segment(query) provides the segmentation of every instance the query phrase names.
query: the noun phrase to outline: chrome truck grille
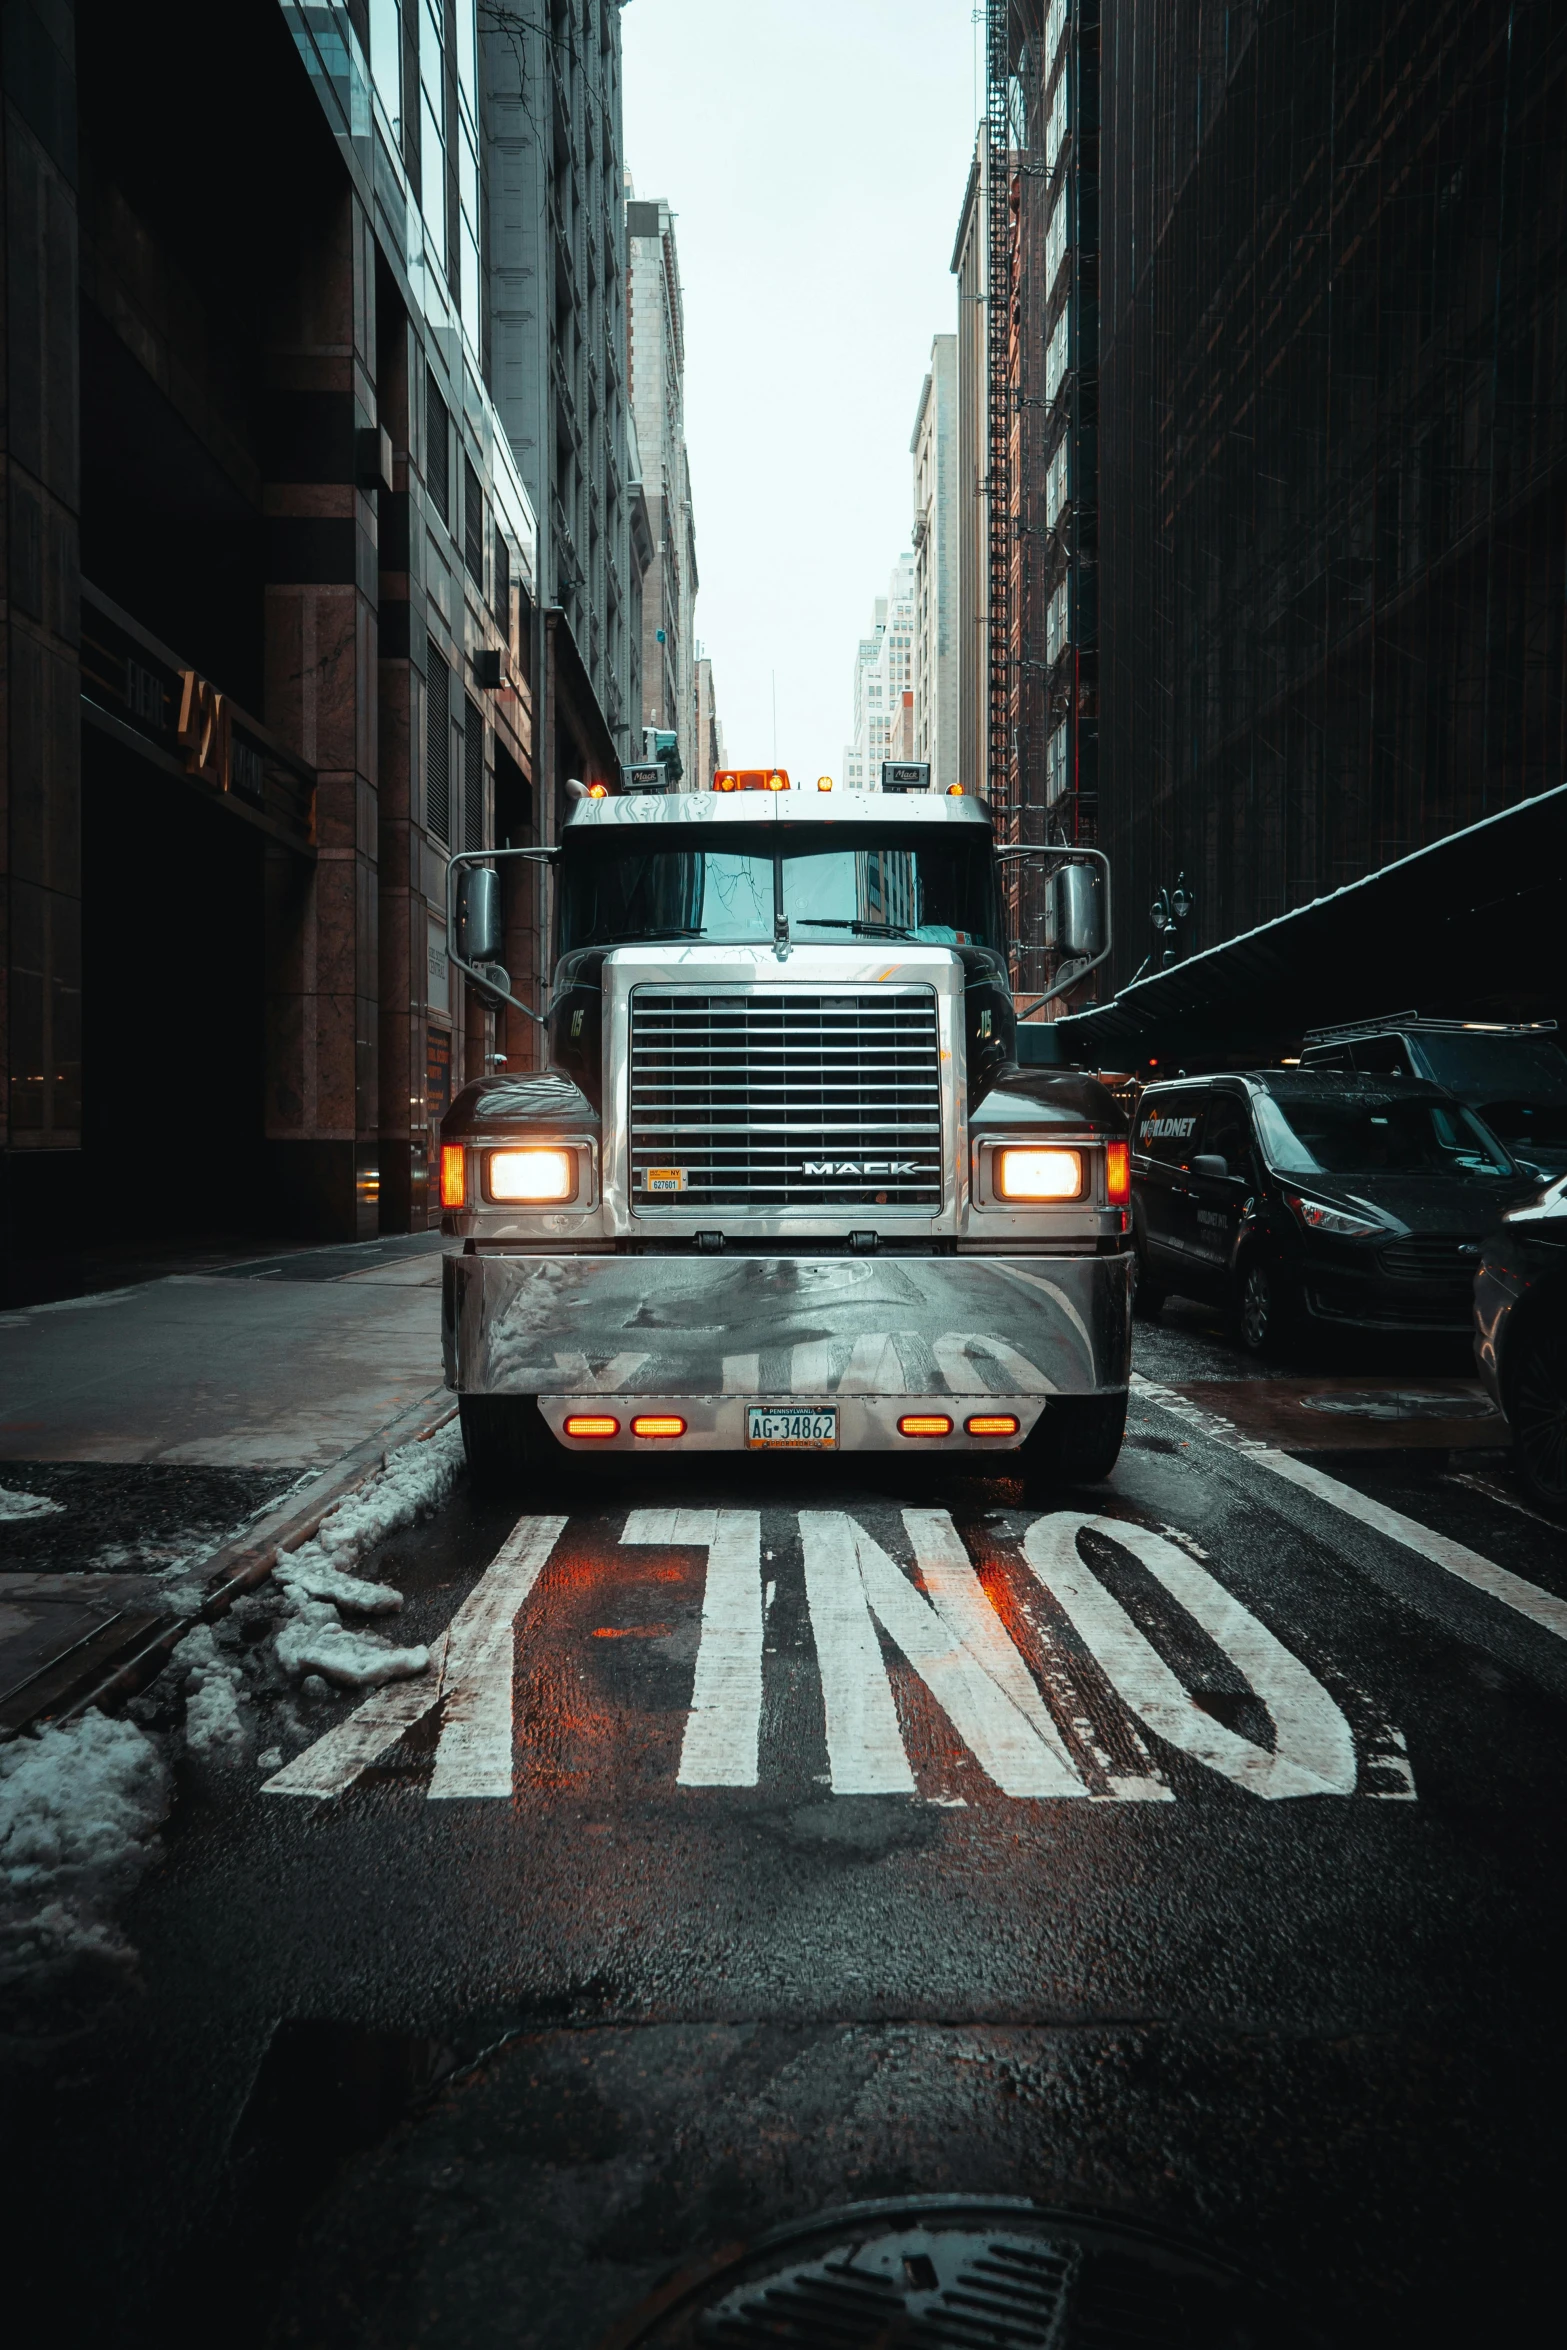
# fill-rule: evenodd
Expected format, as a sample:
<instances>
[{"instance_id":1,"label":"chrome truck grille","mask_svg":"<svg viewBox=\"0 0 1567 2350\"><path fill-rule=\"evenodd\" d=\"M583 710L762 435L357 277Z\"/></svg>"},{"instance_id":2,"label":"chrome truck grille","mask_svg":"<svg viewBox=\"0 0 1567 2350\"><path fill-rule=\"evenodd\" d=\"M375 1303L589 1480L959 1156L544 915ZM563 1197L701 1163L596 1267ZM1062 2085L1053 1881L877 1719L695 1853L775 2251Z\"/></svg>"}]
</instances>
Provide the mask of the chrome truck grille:
<instances>
[{"instance_id":1,"label":"chrome truck grille","mask_svg":"<svg viewBox=\"0 0 1567 2350\"><path fill-rule=\"evenodd\" d=\"M938 1209L942 1201L940 1067L936 996L928 988L882 989L849 995L778 990L718 992L640 986L631 997L629 1128L632 1196L635 1206L863 1207Z\"/></svg>"}]
</instances>

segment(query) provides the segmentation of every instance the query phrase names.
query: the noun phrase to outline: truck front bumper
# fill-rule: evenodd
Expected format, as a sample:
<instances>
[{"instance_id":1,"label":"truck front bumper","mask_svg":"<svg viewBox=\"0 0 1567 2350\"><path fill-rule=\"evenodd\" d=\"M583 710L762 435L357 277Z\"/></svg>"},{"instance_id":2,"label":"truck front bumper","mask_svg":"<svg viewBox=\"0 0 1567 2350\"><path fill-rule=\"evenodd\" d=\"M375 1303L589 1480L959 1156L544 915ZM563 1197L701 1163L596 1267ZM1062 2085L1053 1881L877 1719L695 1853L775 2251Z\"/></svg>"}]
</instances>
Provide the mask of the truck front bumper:
<instances>
[{"instance_id":1,"label":"truck front bumper","mask_svg":"<svg viewBox=\"0 0 1567 2350\"><path fill-rule=\"evenodd\" d=\"M443 1327L447 1383L461 1394L532 1397L557 1436L569 1412L670 1406L686 1421L685 1449L744 1450L748 1404L837 1404L840 1450L904 1449L897 1420L913 1413L948 1413L954 1424L946 1445L989 1452L1022 1444L1053 1396L1088 1396L1126 1389L1130 1362L1130 1254L1103 1256L528 1256L495 1252L444 1257ZM1000 1407L1019 1421L1013 1437L969 1437L965 1419ZM594 1449L644 1450L621 1409L621 1432Z\"/></svg>"}]
</instances>

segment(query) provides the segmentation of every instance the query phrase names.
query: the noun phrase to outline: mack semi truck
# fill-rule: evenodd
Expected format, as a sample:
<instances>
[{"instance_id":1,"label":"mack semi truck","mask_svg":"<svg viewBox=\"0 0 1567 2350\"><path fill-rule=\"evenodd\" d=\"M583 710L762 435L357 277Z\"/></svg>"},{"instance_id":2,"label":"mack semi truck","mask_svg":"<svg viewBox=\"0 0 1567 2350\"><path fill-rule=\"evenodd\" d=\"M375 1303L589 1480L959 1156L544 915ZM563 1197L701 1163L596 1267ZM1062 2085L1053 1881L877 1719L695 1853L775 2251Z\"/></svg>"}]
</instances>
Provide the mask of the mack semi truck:
<instances>
[{"instance_id":1,"label":"mack semi truck","mask_svg":"<svg viewBox=\"0 0 1567 2350\"><path fill-rule=\"evenodd\" d=\"M723 792L670 794L578 787L557 847L454 857L448 886L452 955L476 986L546 1027L545 1066L485 1076L459 1093L441 1127L444 1361L473 1471L490 1484L601 1456L799 1451L947 1457L968 1470L1022 1476L1028 1490L1107 1476L1123 1439L1130 1352L1129 1152L1123 1113L1098 1080L1070 1066L1018 1066L1008 955L1005 860L1045 854L1072 879L1056 903L1084 909L1109 876L1095 852L998 848L987 807L971 795L800 791L776 768ZM500 965L499 866L508 854L551 867L555 961L546 1011L521 1004Z\"/></svg>"}]
</instances>

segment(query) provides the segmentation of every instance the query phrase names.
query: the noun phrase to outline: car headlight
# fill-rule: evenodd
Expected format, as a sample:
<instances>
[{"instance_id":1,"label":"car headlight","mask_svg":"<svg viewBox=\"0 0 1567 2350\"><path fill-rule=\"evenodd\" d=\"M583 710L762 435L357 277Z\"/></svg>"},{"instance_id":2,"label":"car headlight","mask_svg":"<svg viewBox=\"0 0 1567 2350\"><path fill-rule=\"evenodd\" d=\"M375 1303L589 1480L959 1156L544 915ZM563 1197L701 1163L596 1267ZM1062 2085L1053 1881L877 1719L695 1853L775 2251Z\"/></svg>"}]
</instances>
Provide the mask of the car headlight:
<instances>
[{"instance_id":1,"label":"car headlight","mask_svg":"<svg viewBox=\"0 0 1567 2350\"><path fill-rule=\"evenodd\" d=\"M488 1160L488 1190L492 1202L541 1204L569 1201L577 1188L576 1152L562 1148L528 1148L491 1151Z\"/></svg>"},{"instance_id":2,"label":"car headlight","mask_svg":"<svg viewBox=\"0 0 1567 2350\"><path fill-rule=\"evenodd\" d=\"M1356 1215L1348 1211L1291 1194L1286 1194L1288 1204L1306 1230L1332 1235L1350 1237L1385 1236L1388 1228L1376 1220Z\"/></svg>"},{"instance_id":3,"label":"car headlight","mask_svg":"<svg viewBox=\"0 0 1567 2350\"><path fill-rule=\"evenodd\" d=\"M1018 1147L997 1150L994 1166L994 1183L997 1196L1009 1200L1046 1201L1078 1199L1082 1194L1084 1183L1084 1154L1078 1149Z\"/></svg>"}]
</instances>

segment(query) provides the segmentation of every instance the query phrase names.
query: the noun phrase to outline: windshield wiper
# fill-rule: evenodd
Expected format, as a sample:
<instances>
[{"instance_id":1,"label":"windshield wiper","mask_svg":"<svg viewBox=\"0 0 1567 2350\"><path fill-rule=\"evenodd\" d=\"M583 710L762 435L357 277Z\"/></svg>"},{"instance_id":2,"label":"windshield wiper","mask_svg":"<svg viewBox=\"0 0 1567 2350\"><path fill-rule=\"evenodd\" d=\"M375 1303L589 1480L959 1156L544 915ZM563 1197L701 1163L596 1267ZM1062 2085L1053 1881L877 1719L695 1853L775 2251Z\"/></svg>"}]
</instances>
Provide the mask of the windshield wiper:
<instances>
[{"instance_id":1,"label":"windshield wiper","mask_svg":"<svg viewBox=\"0 0 1567 2350\"><path fill-rule=\"evenodd\" d=\"M706 935L701 929L659 925L611 935L595 943L606 946L648 939L701 938Z\"/></svg>"},{"instance_id":2,"label":"windshield wiper","mask_svg":"<svg viewBox=\"0 0 1567 2350\"><path fill-rule=\"evenodd\" d=\"M791 918L793 922L821 927L837 927L850 929L860 934L877 935L892 935L908 939L916 938L916 932L911 928L901 925L867 921L857 918L827 918L796 914Z\"/></svg>"}]
</instances>

